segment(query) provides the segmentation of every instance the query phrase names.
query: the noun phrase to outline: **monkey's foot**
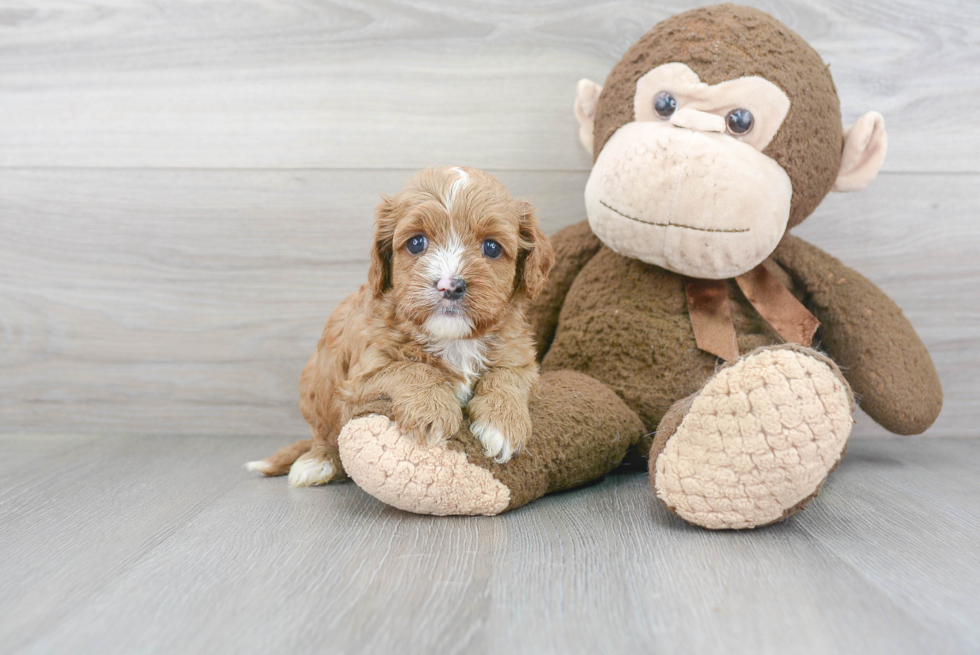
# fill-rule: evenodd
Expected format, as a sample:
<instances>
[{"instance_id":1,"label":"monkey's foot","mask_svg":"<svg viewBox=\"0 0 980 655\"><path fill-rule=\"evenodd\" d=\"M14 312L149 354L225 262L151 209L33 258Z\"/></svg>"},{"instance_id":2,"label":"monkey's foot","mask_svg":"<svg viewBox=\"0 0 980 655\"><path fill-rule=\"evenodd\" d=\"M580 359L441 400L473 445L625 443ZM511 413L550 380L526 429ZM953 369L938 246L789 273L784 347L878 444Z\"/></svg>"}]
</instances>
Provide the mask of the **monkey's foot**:
<instances>
[{"instance_id":1,"label":"monkey's foot","mask_svg":"<svg viewBox=\"0 0 980 655\"><path fill-rule=\"evenodd\" d=\"M717 372L695 396L676 403L662 421L650 458L651 480L659 499L684 520L709 529L733 529L752 528L774 523L804 508L807 502L818 494L827 477L842 457L852 425L853 397L837 366L814 350L794 346L759 349Z\"/></svg>"},{"instance_id":2,"label":"monkey's foot","mask_svg":"<svg viewBox=\"0 0 980 655\"><path fill-rule=\"evenodd\" d=\"M428 445L402 434L397 425L386 416L370 415L349 421L339 435L340 456L347 473L363 490L385 503L409 512L438 515L496 515L507 509L511 503L511 491L486 469L470 463L464 453L449 448L446 444Z\"/></svg>"},{"instance_id":3,"label":"monkey's foot","mask_svg":"<svg viewBox=\"0 0 980 655\"><path fill-rule=\"evenodd\" d=\"M578 486L598 478L619 465L631 444L636 444L645 433L642 421L613 391L592 378L572 371L552 371L542 374L537 396L529 406L533 428L522 451L504 464L486 456L481 440L465 425L445 442L429 445L404 435L387 416L374 413L348 422L339 435L340 458L348 474L364 490L385 503L414 513L444 515L494 515L520 507L546 494Z\"/></svg>"}]
</instances>

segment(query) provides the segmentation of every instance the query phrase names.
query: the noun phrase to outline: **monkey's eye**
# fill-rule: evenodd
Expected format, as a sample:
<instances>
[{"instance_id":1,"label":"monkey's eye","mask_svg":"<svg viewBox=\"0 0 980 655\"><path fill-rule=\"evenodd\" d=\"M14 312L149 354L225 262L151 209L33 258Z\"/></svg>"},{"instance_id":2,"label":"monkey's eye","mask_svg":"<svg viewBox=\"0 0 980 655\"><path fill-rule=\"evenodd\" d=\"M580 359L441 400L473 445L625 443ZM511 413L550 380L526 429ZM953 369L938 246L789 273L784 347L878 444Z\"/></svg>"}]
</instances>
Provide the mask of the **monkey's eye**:
<instances>
[{"instance_id":1,"label":"monkey's eye","mask_svg":"<svg viewBox=\"0 0 980 655\"><path fill-rule=\"evenodd\" d=\"M410 254L421 254L427 247L427 238L423 235L416 235L407 241L406 248Z\"/></svg>"},{"instance_id":2,"label":"monkey's eye","mask_svg":"<svg viewBox=\"0 0 980 655\"><path fill-rule=\"evenodd\" d=\"M487 239L483 241L482 250L483 255L491 259L495 259L501 256L503 252L502 248L499 243L491 239Z\"/></svg>"},{"instance_id":3,"label":"monkey's eye","mask_svg":"<svg viewBox=\"0 0 980 655\"><path fill-rule=\"evenodd\" d=\"M653 106L655 113L661 118L666 120L674 113L677 107L676 99L668 92L662 91L655 96Z\"/></svg>"},{"instance_id":4,"label":"monkey's eye","mask_svg":"<svg viewBox=\"0 0 980 655\"><path fill-rule=\"evenodd\" d=\"M750 132L754 124L754 119L752 113L745 109L736 109L728 113L726 120L728 132L736 136L741 136Z\"/></svg>"}]
</instances>

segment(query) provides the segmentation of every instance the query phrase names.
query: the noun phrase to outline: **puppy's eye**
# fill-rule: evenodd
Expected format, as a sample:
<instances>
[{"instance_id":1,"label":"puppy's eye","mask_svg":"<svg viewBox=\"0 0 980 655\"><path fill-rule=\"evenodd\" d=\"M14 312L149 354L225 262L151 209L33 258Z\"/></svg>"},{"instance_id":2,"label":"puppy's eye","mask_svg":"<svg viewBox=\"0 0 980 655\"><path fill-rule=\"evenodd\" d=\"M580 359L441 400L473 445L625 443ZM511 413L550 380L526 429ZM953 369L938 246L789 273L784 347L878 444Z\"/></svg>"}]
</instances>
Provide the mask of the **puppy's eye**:
<instances>
[{"instance_id":1,"label":"puppy's eye","mask_svg":"<svg viewBox=\"0 0 980 655\"><path fill-rule=\"evenodd\" d=\"M423 235L416 235L407 241L406 248L410 254L421 254L427 247L427 238Z\"/></svg>"},{"instance_id":2,"label":"puppy's eye","mask_svg":"<svg viewBox=\"0 0 980 655\"><path fill-rule=\"evenodd\" d=\"M675 111L677 107L677 100L668 92L662 91L654 98L653 107L656 114L662 119L668 119Z\"/></svg>"},{"instance_id":3,"label":"puppy's eye","mask_svg":"<svg viewBox=\"0 0 980 655\"><path fill-rule=\"evenodd\" d=\"M491 259L497 259L503 252L502 248L499 243L491 239L485 239L482 245L482 251L483 255Z\"/></svg>"}]
</instances>

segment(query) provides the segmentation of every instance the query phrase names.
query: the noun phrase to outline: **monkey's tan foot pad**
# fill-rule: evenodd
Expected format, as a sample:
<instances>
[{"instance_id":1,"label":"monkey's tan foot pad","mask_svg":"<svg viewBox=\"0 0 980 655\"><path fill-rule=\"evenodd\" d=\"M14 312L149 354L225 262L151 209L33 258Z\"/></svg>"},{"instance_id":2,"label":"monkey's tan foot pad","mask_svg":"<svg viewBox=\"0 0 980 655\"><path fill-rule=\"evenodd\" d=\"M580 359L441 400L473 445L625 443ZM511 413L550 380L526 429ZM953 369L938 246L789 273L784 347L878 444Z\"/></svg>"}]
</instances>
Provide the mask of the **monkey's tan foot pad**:
<instances>
[{"instance_id":1,"label":"monkey's tan foot pad","mask_svg":"<svg viewBox=\"0 0 980 655\"><path fill-rule=\"evenodd\" d=\"M710 529L738 529L758 527L776 522L800 509L817 493L842 456L852 425L852 395L835 366L795 348L783 348L760 350L717 372L706 384L652 466L652 483L659 498L675 513L688 522Z\"/></svg>"},{"instance_id":2,"label":"monkey's tan foot pad","mask_svg":"<svg viewBox=\"0 0 980 655\"><path fill-rule=\"evenodd\" d=\"M395 423L385 416L371 415L349 421L338 436L341 460L349 476L365 491L388 505L413 513L437 515L496 515L508 508L511 491L488 471L470 463L464 454L450 449L443 444L428 446L402 434Z\"/></svg>"}]
</instances>

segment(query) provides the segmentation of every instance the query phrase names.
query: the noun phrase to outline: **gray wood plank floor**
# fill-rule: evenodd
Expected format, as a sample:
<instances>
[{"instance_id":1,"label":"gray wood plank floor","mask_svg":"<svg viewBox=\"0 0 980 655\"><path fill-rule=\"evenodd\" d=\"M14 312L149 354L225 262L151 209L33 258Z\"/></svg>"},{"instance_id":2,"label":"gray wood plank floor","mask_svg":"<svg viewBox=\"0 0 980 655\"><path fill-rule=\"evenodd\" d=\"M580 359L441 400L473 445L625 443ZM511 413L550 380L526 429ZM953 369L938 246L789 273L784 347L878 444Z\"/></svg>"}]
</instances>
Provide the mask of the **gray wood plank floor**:
<instances>
[{"instance_id":1,"label":"gray wood plank floor","mask_svg":"<svg viewBox=\"0 0 980 655\"><path fill-rule=\"evenodd\" d=\"M617 473L594 486L543 499L511 514L492 518L439 518L410 515L380 504L350 483L317 489L289 489L284 479L257 479L241 469L241 462L270 449L270 438L83 437L8 435L0 438L0 642L7 653L224 653L229 652L352 653L586 653L609 652L744 653L971 653L980 648L980 485L976 472L980 440L869 439L856 442L823 493L806 512L772 528L742 533L714 533L688 527L656 504L644 474Z\"/></svg>"}]
</instances>

